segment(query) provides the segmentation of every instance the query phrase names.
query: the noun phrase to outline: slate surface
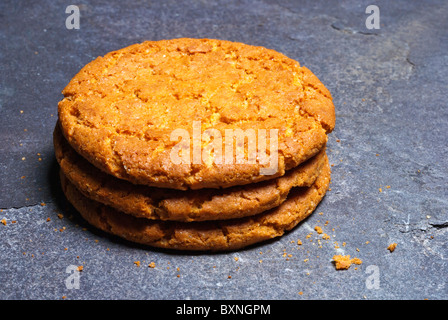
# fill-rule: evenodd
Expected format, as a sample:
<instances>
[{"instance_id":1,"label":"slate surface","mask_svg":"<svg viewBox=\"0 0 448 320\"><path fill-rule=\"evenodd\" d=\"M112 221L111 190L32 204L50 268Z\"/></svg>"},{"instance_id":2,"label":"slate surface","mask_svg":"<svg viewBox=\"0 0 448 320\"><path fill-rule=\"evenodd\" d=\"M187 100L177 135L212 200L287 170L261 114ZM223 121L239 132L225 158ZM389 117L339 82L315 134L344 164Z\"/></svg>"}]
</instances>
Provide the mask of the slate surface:
<instances>
[{"instance_id":1,"label":"slate surface","mask_svg":"<svg viewBox=\"0 0 448 320\"><path fill-rule=\"evenodd\" d=\"M448 299L447 277L448 183L448 108L446 100L448 88L448 3L444 1L274 1L82 1L78 3L81 14L79 30L70 30L65 27L67 1L1 1L0 6L0 216L7 224L0 224L0 299L160 299ZM130 244L95 230L87 226L61 195L51 137L62 89L83 65L100 55L137 42L176 37L202 37L228 39L275 49L299 61L313 71L331 91L337 110L337 125L329 140L329 156L333 165L331 190L312 216L282 238L236 252L216 254L190 254L152 249ZM339 272L331 262L333 255L342 253L360 258L364 263ZM367 30L365 8L371 4L380 7L380 30ZM78 290L67 285L70 265L83 267ZM313 230L317 224L332 238L326 241ZM398 243L392 254L386 248L392 242ZM147 267L150 262L155 262L155 268Z\"/></svg>"}]
</instances>

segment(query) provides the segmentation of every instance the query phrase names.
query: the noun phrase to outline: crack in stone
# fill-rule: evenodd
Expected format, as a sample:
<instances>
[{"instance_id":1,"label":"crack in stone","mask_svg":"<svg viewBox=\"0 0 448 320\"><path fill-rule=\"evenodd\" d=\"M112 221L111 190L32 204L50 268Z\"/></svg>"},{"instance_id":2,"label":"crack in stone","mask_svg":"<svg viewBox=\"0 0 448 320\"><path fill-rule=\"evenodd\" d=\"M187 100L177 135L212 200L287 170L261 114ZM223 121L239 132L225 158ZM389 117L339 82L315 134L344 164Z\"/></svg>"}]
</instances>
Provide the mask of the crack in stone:
<instances>
[{"instance_id":1,"label":"crack in stone","mask_svg":"<svg viewBox=\"0 0 448 320\"><path fill-rule=\"evenodd\" d=\"M362 31L356 30L349 28L343 28L336 25L335 26L336 22L329 26L335 30L348 34L359 34L371 36L379 36L379 34L375 33L364 32Z\"/></svg>"},{"instance_id":2,"label":"crack in stone","mask_svg":"<svg viewBox=\"0 0 448 320\"><path fill-rule=\"evenodd\" d=\"M48 204L52 204L54 202L52 201L40 201L42 202L33 203L26 205L20 206L2 207L0 209L3 210L11 210L13 209L18 210L26 208L31 208L35 207L42 206L42 203Z\"/></svg>"}]
</instances>

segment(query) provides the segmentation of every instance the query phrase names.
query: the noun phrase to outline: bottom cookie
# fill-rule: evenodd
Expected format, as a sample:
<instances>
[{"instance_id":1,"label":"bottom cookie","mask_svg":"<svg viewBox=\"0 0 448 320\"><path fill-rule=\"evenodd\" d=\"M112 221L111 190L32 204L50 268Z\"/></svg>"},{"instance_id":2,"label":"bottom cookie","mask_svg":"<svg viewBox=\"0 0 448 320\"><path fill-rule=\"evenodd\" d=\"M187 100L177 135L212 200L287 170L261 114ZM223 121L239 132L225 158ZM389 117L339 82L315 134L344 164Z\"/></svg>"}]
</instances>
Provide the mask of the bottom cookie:
<instances>
[{"instance_id":1,"label":"bottom cookie","mask_svg":"<svg viewBox=\"0 0 448 320\"><path fill-rule=\"evenodd\" d=\"M215 251L236 250L257 243L280 236L297 225L301 221L311 214L322 199L329 187L331 172L328 160L321 173L313 185L309 187L298 187L291 190L286 201L279 206L257 215L241 218L225 220L190 222L161 221L135 217L121 212L86 197L61 173L61 185L67 198L87 222L97 228L130 241L155 247L182 250Z\"/></svg>"}]
</instances>

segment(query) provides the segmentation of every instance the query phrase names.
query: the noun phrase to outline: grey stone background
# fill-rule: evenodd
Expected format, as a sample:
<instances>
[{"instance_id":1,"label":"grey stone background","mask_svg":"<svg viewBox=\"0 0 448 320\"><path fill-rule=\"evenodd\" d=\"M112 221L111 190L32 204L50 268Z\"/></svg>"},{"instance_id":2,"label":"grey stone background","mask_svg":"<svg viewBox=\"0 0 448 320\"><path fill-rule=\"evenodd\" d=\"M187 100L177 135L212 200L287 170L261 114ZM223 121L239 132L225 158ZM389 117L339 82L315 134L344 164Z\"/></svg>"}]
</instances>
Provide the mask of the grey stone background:
<instances>
[{"instance_id":1,"label":"grey stone background","mask_svg":"<svg viewBox=\"0 0 448 320\"><path fill-rule=\"evenodd\" d=\"M184 1L37 1L4 1L0 2L0 216L7 224L0 224L0 299L179 299L448 299L447 279L448 175L448 105L448 2L444 1ZM97 231L85 224L60 193L52 144L52 134L62 89L81 67L98 56L137 42L178 37L219 38L272 48L285 54L311 69L331 91L337 111L336 128L329 138L328 152L332 165L332 187L313 215L283 237L236 252L214 254L165 251L135 245ZM348 254L364 262L345 271L335 269L331 258L336 254ZM79 31L65 28L66 7L71 4L79 5L81 14ZM372 3L380 8L380 30L367 30L365 8ZM78 290L66 287L69 265L83 266ZM332 238L326 241L313 230L317 224ZM386 247L397 242L397 249L391 254ZM147 267L150 262L155 262L155 268Z\"/></svg>"}]
</instances>

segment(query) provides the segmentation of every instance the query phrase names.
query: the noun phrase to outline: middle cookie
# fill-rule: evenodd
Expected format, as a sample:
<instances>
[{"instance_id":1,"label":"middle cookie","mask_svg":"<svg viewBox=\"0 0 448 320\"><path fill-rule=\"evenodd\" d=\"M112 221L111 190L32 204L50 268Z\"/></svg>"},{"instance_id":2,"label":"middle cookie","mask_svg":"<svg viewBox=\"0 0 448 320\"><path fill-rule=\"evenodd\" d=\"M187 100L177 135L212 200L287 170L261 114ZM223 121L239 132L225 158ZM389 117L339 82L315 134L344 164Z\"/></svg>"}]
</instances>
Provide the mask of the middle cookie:
<instances>
[{"instance_id":1,"label":"middle cookie","mask_svg":"<svg viewBox=\"0 0 448 320\"><path fill-rule=\"evenodd\" d=\"M254 215L278 206L285 201L290 190L295 187L307 187L312 185L319 175L327 159L325 148L312 158L287 172L284 176L274 179L252 184L221 189L180 190L160 188L138 185L111 176L98 169L76 152L65 139L57 124L54 133L54 145L56 158L64 174L75 187L88 198L110 206L130 215L150 219L181 221L192 221L223 220Z\"/></svg>"}]
</instances>

